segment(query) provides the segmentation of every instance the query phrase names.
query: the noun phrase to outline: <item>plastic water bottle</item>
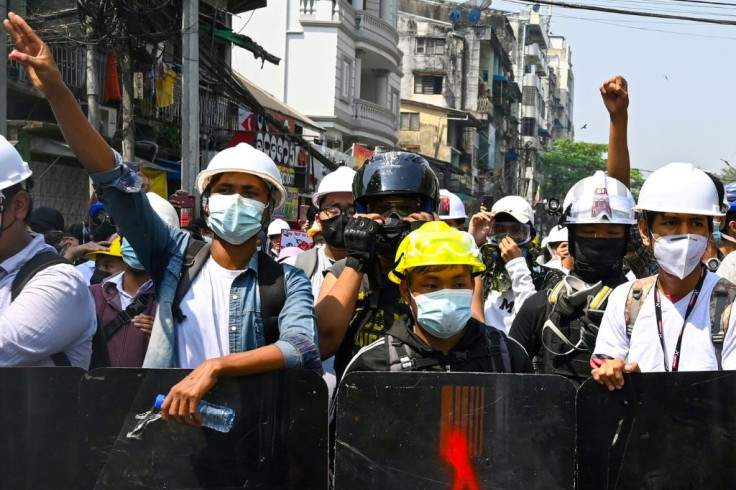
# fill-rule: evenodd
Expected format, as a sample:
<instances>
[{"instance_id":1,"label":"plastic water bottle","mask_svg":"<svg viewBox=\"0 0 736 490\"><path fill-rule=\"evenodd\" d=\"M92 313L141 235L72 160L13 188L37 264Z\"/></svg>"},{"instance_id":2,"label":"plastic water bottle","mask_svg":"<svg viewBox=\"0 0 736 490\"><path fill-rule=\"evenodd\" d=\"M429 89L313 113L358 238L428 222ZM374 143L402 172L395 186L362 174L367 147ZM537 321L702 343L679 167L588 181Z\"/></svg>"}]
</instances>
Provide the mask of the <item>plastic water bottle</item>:
<instances>
[{"instance_id":1,"label":"plastic water bottle","mask_svg":"<svg viewBox=\"0 0 736 490\"><path fill-rule=\"evenodd\" d=\"M230 431L234 423L235 413L231 408L223 406L211 404L201 399L198 406L203 426L221 432L226 433ZM159 394L156 398L154 405L155 409L160 410L164 402L165 395Z\"/></svg>"}]
</instances>

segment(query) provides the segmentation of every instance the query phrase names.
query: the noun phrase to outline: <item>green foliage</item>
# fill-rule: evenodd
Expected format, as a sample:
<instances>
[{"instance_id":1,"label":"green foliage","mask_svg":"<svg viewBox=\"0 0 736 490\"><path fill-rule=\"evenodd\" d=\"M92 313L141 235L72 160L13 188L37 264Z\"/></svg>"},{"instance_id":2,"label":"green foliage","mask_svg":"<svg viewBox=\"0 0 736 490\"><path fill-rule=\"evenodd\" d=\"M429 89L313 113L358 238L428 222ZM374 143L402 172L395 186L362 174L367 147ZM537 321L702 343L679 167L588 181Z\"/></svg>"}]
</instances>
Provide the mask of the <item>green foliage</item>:
<instances>
[{"instance_id":1,"label":"green foliage","mask_svg":"<svg viewBox=\"0 0 736 490\"><path fill-rule=\"evenodd\" d=\"M645 179L642 175L640 169L631 169L630 178L630 189L634 197L634 198L638 200L639 192L643 183Z\"/></svg>"},{"instance_id":2,"label":"green foliage","mask_svg":"<svg viewBox=\"0 0 736 490\"><path fill-rule=\"evenodd\" d=\"M717 175L725 185L736 182L736 169L729 167L724 167L718 175Z\"/></svg>"},{"instance_id":3,"label":"green foliage","mask_svg":"<svg viewBox=\"0 0 736 490\"><path fill-rule=\"evenodd\" d=\"M602 156L607 150L607 145L574 141L570 139L563 139L555 142L553 149L547 152L541 162L541 168L543 175L542 194L543 198L556 198L562 201L570 188L578 181L586 177L591 176L598 170L606 170L606 161Z\"/></svg>"}]
</instances>

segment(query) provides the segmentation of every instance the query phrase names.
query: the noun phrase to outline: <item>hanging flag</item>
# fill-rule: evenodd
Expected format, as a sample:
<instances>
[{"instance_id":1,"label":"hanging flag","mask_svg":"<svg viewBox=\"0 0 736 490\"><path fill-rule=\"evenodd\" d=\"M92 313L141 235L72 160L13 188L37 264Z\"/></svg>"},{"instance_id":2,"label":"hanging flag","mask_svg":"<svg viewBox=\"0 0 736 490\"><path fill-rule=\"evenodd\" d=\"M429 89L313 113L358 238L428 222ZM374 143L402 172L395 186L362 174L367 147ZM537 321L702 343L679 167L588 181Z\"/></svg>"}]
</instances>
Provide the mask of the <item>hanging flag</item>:
<instances>
[{"instance_id":1,"label":"hanging flag","mask_svg":"<svg viewBox=\"0 0 736 490\"><path fill-rule=\"evenodd\" d=\"M106 65L106 70L104 86L103 99L106 102L118 100L121 98L121 93L120 82L118 72L118 60L116 54L113 52L109 52L107 56Z\"/></svg>"},{"instance_id":2,"label":"hanging flag","mask_svg":"<svg viewBox=\"0 0 736 490\"><path fill-rule=\"evenodd\" d=\"M368 159L374 155L374 152L368 149L359 143L355 143L353 146L353 156L355 160L356 166L356 170L361 168L367 159Z\"/></svg>"},{"instance_id":3,"label":"hanging flag","mask_svg":"<svg viewBox=\"0 0 736 490\"><path fill-rule=\"evenodd\" d=\"M534 204L536 204L540 201L541 189L541 184L538 184L538 185L535 196L534 197Z\"/></svg>"}]
</instances>

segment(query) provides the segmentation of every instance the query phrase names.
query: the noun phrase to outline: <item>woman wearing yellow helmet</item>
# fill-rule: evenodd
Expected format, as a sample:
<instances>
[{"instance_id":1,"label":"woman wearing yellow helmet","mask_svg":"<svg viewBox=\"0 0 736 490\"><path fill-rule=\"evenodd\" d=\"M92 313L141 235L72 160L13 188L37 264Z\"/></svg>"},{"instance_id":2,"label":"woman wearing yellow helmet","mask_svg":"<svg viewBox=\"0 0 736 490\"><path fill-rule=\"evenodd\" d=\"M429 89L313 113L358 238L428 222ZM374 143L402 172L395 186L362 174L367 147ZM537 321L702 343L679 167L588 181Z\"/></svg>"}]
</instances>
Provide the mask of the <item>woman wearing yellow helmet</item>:
<instances>
[{"instance_id":1,"label":"woman wearing yellow helmet","mask_svg":"<svg viewBox=\"0 0 736 490\"><path fill-rule=\"evenodd\" d=\"M389 273L389 279L398 284L403 300L410 305L411 313L397 319L385 337L362 349L349 364L346 371L409 371L416 370L482 372L532 372L531 362L522 347L500 331L473 318L471 306L475 284L474 277L485 270L473 238L467 233L453 229L443 222L436 221L427 223L404 238L397 250L394 269Z\"/></svg>"}]
</instances>

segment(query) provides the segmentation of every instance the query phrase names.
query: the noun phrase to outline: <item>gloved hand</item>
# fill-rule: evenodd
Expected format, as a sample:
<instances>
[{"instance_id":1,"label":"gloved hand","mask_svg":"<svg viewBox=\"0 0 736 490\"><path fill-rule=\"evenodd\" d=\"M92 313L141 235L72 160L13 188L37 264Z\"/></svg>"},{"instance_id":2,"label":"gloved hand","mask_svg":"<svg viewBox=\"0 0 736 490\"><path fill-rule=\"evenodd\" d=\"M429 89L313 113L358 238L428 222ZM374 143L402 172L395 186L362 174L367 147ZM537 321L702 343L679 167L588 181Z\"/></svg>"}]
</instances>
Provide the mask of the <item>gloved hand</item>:
<instances>
[{"instance_id":1,"label":"gloved hand","mask_svg":"<svg viewBox=\"0 0 736 490\"><path fill-rule=\"evenodd\" d=\"M346 266L354 269L360 272L366 272L368 265L375 259L377 239L381 232L381 228L380 224L372 219L365 217L358 216L350 218L343 232L346 247L348 251L348 256L346 262Z\"/></svg>"}]
</instances>

